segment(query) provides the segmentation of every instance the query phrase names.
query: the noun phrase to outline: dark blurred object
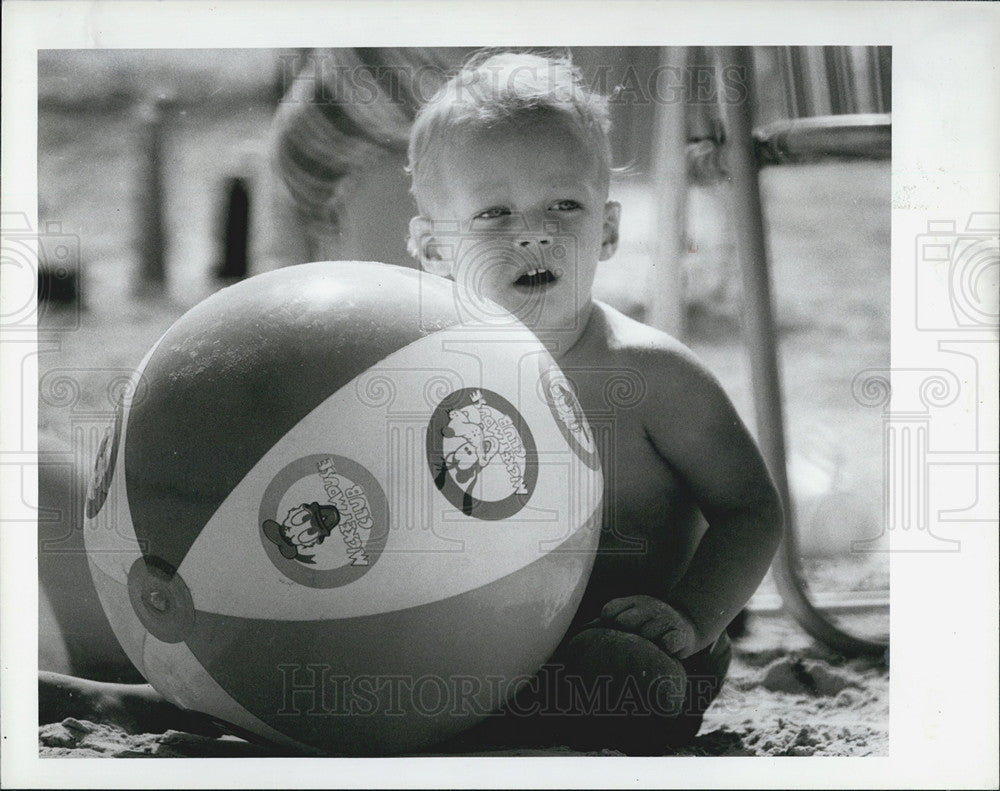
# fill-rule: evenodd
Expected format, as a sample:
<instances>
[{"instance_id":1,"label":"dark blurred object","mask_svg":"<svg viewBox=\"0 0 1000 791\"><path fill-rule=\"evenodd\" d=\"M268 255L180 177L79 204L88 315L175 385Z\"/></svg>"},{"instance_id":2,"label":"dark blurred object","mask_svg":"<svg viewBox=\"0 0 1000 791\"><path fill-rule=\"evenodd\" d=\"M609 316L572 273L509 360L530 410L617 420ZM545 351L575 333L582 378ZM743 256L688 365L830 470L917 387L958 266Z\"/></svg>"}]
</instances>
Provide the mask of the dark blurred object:
<instances>
[{"instance_id":1,"label":"dark blurred object","mask_svg":"<svg viewBox=\"0 0 1000 791\"><path fill-rule=\"evenodd\" d=\"M73 305L78 304L80 285L79 273L66 267L41 265L38 272L38 301L58 305Z\"/></svg>"},{"instance_id":2,"label":"dark blurred object","mask_svg":"<svg viewBox=\"0 0 1000 791\"><path fill-rule=\"evenodd\" d=\"M222 221L222 257L215 270L216 277L222 279L241 279L246 277L248 270L248 248L250 197L247 182L242 178L237 177L227 180L224 191L227 197L226 209Z\"/></svg>"},{"instance_id":3,"label":"dark blurred object","mask_svg":"<svg viewBox=\"0 0 1000 791\"><path fill-rule=\"evenodd\" d=\"M750 616L749 610L744 607L733 619L727 626L725 631L731 639L736 639L745 635L748 630L748 623Z\"/></svg>"},{"instance_id":4,"label":"dark blurred object","mask_svg":"<svg viewBox=\"0 0 1000 791\"><path fill-rule=\"evenodd\" d=\"M140 296L160 293L165 285L166 239L164 228L163 153L165 113L173 104L171 97L161 94L153 100L144 103L139 107L137 132L140 158L139 181L137 185L136 208L138 214L137 241L139 264L138 276L134 286L136 294Z\"/></svg>"}]
</instances>

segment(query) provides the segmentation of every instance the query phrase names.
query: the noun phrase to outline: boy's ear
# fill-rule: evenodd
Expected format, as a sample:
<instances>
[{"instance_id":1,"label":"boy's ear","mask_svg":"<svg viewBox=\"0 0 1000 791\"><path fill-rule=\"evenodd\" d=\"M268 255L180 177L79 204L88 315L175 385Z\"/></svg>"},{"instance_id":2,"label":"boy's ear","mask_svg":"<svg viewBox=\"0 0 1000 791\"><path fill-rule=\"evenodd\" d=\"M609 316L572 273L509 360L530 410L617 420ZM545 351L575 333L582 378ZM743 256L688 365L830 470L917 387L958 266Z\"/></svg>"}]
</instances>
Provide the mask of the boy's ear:
<instances>
[{"instance_id":1,"label":"boy's ear","mask_svg":"<svg viewBox=\"0 0 1000 791\"><path fill-rule=\"evenodd\" d=\"M451 268L448 261L443 261L434 242L431 220L421 215L411 218L409 225L409 238L407 244L407 249L410 254L419 261L423 269L433 274L441 276L451 276Z\"/></svg>"},{"instance_id":2,"label":"boy's ear","mask_svg":"<svg viewBox=\"0 0 1000 791\"><path fill-rule=\"evenodd\" d=\"M621 207L617 201L607 201L604 208L604 218L602 236L602 242L599 260L608 260L616 251L619 238L619 227Z\"/></svg>"}]
</instances>

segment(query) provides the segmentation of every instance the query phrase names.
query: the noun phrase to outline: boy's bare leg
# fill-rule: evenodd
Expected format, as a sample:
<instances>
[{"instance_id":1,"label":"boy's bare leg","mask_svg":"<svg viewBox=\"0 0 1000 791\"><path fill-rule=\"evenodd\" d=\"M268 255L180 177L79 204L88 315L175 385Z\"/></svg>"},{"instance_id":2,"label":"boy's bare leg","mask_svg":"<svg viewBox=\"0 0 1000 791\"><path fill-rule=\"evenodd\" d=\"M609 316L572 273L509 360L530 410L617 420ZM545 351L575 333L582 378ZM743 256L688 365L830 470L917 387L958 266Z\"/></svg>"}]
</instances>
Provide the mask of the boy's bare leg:
<instances>
[{"instance_id":1,"label":"boy's bare leg","mask_svg":"<svg viewBox=\"0 0 1000 791\"><path fill-rule=\"evenodd\" d=\"M42 670L39 674L39 724L58 722L68 717L118 726L130 733L161 733L171 729L208 736L220 736L223 732L207 716L178 708L161 697L150 685L98 682Z\"/></svg>"}]
</instances>

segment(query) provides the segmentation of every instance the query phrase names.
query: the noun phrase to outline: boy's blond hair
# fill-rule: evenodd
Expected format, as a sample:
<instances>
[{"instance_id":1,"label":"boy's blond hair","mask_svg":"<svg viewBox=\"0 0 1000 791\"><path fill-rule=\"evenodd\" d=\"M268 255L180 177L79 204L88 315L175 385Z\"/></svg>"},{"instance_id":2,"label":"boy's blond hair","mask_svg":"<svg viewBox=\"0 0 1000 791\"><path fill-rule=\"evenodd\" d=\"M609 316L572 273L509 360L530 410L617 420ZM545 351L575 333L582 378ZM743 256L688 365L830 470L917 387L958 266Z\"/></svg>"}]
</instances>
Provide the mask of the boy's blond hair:
<instances>
[{"instance_id":1,"label":"boy's blond hair","mask_svg":"<svg viewBox=\"0 0 1000 791\"><path fill-rule=\"evenodd\" d=\"M473 57L417 113L410 135L408 169L412 176L411 191L421 205L419 189L432 173L442 150L449 143L475 132L505 127L524 128L539 123L559 124L593 154L605 185L610 178L612 158L608 134L611 126L607 98L593 92L584 84L580 71L568 59L513 52L491 54L487 52Z\"/></svg>"}]
</instances>

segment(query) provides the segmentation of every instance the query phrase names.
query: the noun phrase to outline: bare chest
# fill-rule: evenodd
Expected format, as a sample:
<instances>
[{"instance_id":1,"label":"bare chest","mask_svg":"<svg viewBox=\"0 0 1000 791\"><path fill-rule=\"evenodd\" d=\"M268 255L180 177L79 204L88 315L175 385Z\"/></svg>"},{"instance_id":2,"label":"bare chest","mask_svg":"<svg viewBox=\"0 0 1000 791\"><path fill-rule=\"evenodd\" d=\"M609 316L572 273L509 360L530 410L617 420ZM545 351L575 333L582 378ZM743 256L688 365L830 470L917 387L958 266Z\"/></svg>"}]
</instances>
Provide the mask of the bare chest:
<instances>
[{"instance_id":1,"label":"bare chest","mask_svg":"<svg viewBox=\"0 0 1000 791\"><path fill-rule=\"evenodd\" d=\"M570 367L563 369L575 386L601 458L605 487L601 542L592 582L606 581L608 586L634 584L645 590L673 584L686 567L700 534L697 509L683 481L657 450L645 428L643 415L656 408L655 399L640 371L627 368L588 367L574 370Z\"/></svg>"}]
</instances>

